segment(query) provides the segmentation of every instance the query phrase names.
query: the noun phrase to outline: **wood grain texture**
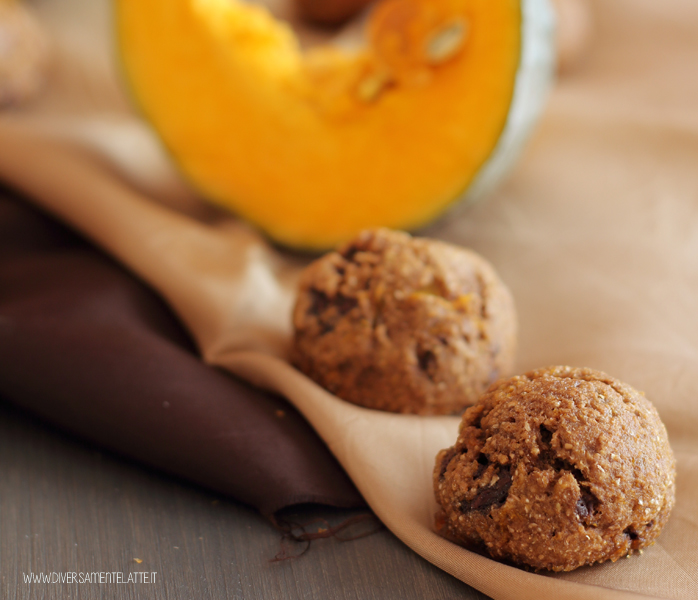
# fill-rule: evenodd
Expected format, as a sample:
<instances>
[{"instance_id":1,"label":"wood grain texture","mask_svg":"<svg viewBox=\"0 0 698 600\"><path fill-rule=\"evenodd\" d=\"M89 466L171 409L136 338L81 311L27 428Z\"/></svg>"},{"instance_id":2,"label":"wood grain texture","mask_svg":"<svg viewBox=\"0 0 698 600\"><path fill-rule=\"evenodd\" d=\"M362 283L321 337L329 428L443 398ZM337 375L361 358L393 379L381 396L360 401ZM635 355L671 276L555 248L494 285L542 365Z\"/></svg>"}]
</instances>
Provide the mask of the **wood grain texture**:
<instances>
[{"instance_id":1,"label":"wood grain texture","mask_svg":"<svg viewBox=\"0 0 698 600\"><path fill-rule=\"evenodd\" d=\"M386 530L365 538L343 543L331 538L315 541L303 557L282 562L271 562L281 548L281 534L252 509L107 454L67 437L0 402L0 597L8 599L154 599L183 600L204 598L286 600L304 599L335 600L483 599L487 598L418 557ZM156 572L155 583L24 583L23 573L123 572L125 577L137 571ZM334 525L358 512L304 506L287 512L286 517L303 523L321 516Z\"/></svg>"}]
</instances>

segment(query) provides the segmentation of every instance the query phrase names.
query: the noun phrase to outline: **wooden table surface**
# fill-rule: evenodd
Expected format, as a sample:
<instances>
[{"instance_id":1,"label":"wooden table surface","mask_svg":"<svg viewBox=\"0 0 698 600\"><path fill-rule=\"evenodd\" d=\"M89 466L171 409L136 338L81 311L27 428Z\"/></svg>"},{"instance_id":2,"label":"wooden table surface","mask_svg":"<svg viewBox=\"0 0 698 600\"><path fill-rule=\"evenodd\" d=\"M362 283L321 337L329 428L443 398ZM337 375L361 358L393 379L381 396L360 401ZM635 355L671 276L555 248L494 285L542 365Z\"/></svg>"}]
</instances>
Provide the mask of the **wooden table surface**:
<instances>
[{"instance_id":1,"label":"wooden table surface","mask_svg":"<svg viewBox=\"0 0 698 600\"><path fill-rule=\"evenodd\" d=\"M0 597L6 599L206 599L297 599L340 600L485 599L483 595L421 559L386 530L358 540L343 542L332 539L315 540L306 554L294 560L272 562L281 547L281 535L270 523L248 507L140 466L73 439L0 400ZM321 507L306 507L289 511L287 517L305 522L321 515L334 525L359 512L333 510ZM53 579L74 572L77 583L26 583L24 577L43 573ZM126 582L129 576L141 580L140 571L155 582ZM108 583L107 577L118 578L120 573L124 583ZM105 583L96 583L101 572Z\"/></svg>"}]
</instances>

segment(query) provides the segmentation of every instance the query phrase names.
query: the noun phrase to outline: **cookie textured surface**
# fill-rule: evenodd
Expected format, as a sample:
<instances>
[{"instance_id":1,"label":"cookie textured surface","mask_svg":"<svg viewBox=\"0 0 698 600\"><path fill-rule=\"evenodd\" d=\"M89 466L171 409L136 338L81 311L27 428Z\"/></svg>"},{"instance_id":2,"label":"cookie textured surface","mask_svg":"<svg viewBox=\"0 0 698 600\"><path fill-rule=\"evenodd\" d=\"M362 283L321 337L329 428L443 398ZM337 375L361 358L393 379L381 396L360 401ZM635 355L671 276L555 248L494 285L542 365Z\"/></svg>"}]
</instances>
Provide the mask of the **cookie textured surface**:
<instances>
[{"instance_id":1,"label":"cookie textured surface","mask_svg":"<svg viewBox=\"0 0 698 600\"><path fill-rule=\"evenodd\" d=\"M474 252L438 241L412 237L404 233L381 229L364 232L337 252L330 253L311 264L304 272L294 313L294 363L311 378L339 397L366 407L397 412L423 414L446 414L458 412L475 402L481 393L497 378L510 372L515 354L516 318L512 297L489 263Z\"/></svg>"},{"instance_id":2,"label":"cookie textured surface","mask_svg":"<svg viewBox=\"0 0 698 600\"><path fill-rule=\"evenodd\" d=\"M550 367L498 382L472 407L465 412L456 446L439 452L434 473L435 496L440 507L435 524L441 534L457 543L489 553L492 557L539 569L567 571L581 566L620 558L653 543L667 520L675 500L675 463L665 428L651 402L633 388L601 372L582 368Z\"/></svg>"}]
</instances>

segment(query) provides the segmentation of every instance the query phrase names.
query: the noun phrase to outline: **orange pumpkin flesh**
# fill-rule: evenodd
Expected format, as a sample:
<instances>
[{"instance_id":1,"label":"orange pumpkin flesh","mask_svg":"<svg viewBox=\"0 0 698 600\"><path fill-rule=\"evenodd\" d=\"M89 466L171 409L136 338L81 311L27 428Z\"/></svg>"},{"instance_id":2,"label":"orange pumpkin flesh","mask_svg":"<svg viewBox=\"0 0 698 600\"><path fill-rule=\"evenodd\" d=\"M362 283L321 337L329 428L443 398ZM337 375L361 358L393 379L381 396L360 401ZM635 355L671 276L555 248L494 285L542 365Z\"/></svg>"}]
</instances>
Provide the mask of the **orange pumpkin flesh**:
<instances>
[{"instance_id":1,"label":"orange pumpkin flesh","mask_svg":"<svg viewBox=\"0 0 698 600\"><path fill-rule=\"evenodd\" d=\"M118 33L124 70L134 96L185 174L207 196L259 226L277 241L295 247L323 249L347 239L361 229L377 225L410 230L434 219L466 189L494 148L506 123L518 70L521 41L521 10L517 0L383 0L370 15L364 48L352 52L326 45L302 51L293 31L261 7L234 0L116 0Z\"/></svg>"}]
</instances>

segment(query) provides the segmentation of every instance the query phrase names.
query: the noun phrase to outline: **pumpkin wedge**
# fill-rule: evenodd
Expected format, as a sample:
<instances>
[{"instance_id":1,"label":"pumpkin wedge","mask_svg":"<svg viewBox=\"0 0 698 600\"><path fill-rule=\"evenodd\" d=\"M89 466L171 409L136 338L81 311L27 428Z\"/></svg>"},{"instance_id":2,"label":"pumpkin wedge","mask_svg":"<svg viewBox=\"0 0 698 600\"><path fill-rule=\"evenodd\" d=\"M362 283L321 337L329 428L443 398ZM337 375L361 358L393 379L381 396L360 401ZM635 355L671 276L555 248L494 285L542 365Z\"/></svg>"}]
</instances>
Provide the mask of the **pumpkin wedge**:
<instances>
[{"instance_id":1,"label":"pumpkin wedge","mask_svg":"<svg viewBox=\"0 0 698 600\"><path fill-rule=\"evenodd\" d=\"M265 7L237 0L115 0L119 47L126 79L138 104L185 175L208 199L227 207L254 224L280 243L298 248L325 249L347 239L363 228L379 226L410 230L430 222L463 194L474 198L499 180L510 164L543 103L553 63L551 12L546 0L381 0L369 13L360 44L350 47L329 43L303 49L294 30Z\"/></svg>"}]
</instances>

